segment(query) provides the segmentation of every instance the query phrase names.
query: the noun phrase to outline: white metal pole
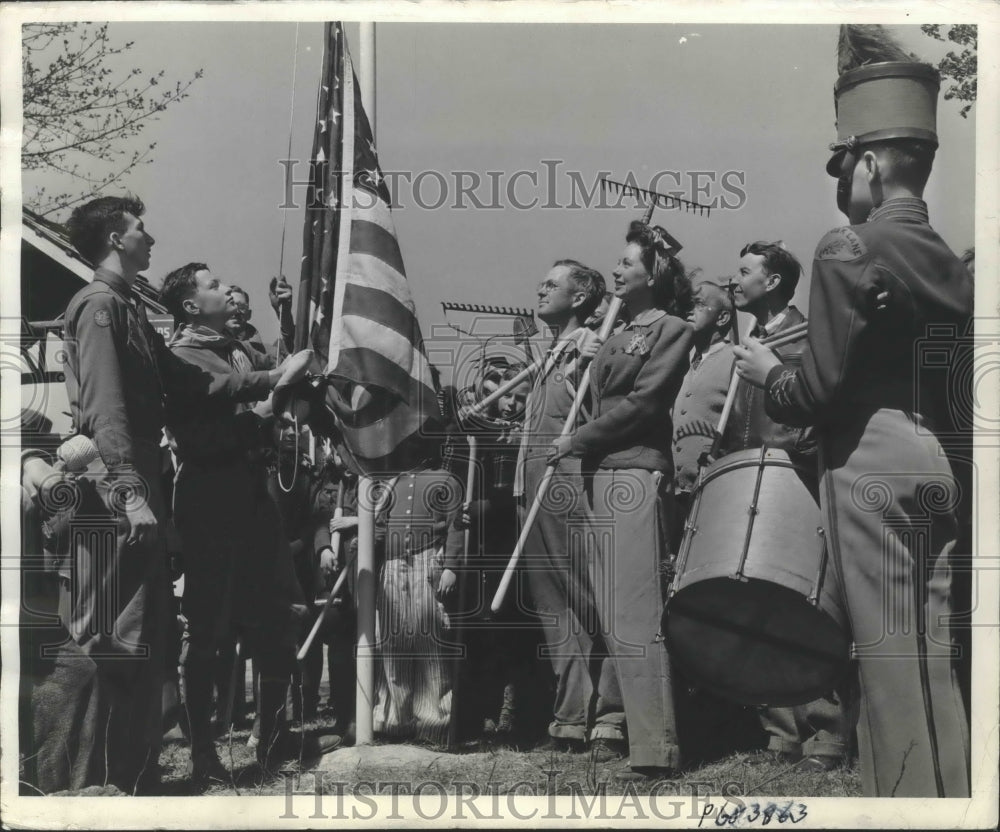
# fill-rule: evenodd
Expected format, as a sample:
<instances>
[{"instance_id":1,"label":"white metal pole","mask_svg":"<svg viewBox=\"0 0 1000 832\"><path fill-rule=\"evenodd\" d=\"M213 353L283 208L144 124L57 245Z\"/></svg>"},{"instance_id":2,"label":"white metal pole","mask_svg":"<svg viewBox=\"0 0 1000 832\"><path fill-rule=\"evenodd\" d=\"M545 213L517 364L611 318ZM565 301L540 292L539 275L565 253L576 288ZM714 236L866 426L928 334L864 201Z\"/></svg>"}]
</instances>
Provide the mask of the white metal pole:
<instances>
[{"instance_id":1,"label":"white metal pole","mask_svg":"<svg viewBox=\"0 0 1000 832\"><path fill-rule=\"evenodd\" d=\"M358 542L356 595L357 611L357 622L356 743L360 745L371 744L374 738L373 723L373 711L375 703L375 615L376 593L375 568L375 513L373 479L367 476L360 476L358 486Z\"/></svg>"},{"instance_id":2,"label":"white metal pole","mask_svg":"<svg viewBox=\"0 0 1000 832\"><path fill-rule=\"evenodd\" d=\"M375 671L376 589L374 538L374 480L362 475L359 479L358 500L359 512L357 578L357 634L356 741L358 745L371 744L374 739ZM372 133L372 140L376 141L376 107L375 22L361 22L360 27L360 86L362 103L368 118Z\"/></svg>"}]
</instances>

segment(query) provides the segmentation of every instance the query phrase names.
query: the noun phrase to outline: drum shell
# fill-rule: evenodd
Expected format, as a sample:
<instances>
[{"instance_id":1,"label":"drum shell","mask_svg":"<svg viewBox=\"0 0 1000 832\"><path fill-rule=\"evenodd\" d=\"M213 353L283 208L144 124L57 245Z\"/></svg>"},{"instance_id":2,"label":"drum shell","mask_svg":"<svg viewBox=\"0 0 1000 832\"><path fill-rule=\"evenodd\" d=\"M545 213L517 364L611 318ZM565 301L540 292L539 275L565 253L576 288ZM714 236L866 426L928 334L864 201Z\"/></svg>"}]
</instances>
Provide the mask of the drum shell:
<instances>
[{"instance_id":1,"label":"drum shell","mask_svg":"<svg viewBox=\"0 0 1000 832\"><path fill-rule=\"evenodd\" d=\"M662 623L672 657L692 683L743 704L795 705L804 703L829 693L841 680L849 658L850 642L840 586L826 548L821 512L814 494L815 470L792 461L785 451L757 449L730 454L705 470L699 480Z\"/></svg>"}]
</instances>

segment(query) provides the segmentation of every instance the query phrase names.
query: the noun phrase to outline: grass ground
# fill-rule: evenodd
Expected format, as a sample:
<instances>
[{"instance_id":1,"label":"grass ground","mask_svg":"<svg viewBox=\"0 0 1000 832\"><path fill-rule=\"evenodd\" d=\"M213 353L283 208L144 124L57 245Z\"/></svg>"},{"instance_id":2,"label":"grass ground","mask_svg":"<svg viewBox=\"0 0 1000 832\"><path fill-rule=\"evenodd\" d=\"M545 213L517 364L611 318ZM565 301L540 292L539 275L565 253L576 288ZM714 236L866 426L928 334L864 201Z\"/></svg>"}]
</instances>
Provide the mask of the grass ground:
<instances>
[{"instance_id":1,"label":"grass ground","mask_svg":"<svg viewBox=\"0 0 1000 832\"><path fill-rule=\"evenodd\" d=\"M471 744L454 753L418 746L378 744L361 748L341 748L317 760L293 760L282 769L303 772L322 769L326 793L332 793L338 783L374 783L376 792L394 782L440 784L447 792L478 787L482 794L505 793L518 783L533 784L536 794L594 794L605 788L608 795L620 795L628 787L614 776L628 769L626 760L599 764L587 754L557 753L539 749L518 749ZM672 794L726 794L782 796L860 796L859 776L854 767L819 773L804 771L796 764L778 761L771 756L750 751L738 751L696 764L680 772L665 788ZM247 724L219 741L220 758L233 775L230 783L211 786L207 795L282 795L287 788L284 775L263 776L246 744L250 731ZM164 795L190 794L187 771L190 753L185 742L177 741L167 744L161 757ZM295 792L314 793L315 779L308 775L301 777ZM636 794L648 794L656 781L634 783ZM308 731L329 728L330 723L321 719L305 726Z\"/></svg>"},{"instance_id":2,"label":"grass ground","mask_svg":"<svg viewBox=\"0 0 1000 832\"><path fill-rule=\"evenodd\" d=\"M387 784L395 782L440 784L448 793L473 787L458 784L474 784L482 794L504 793L521 783L533 784L535 794L595 794L605 787L609 795L623 794L627 786L615 776L628 769L627 760L599 763L586 754L556 753L536 747L545 734L546 720L536 720L535 724L521 727L536 739L517 748L470 742L453 752L417 745L377 744L365 747L337 749L319 760L294 760L281 766L284 771L309 772L320 768L326 792L360 783ZM857 766L815 773L758 751L767 741L755 709L732 705L702 693L683 697L677 702L680 743L690 762L668 785L658 787L663 794L738 794L750 796L841 797L861 795ZM231 774L230 782L213 785L206 793L212 795L285 795L287 783L284 775L263 776L256 763L255 752L246 746L253 720L250 714L216 742L220 758ZM167 742L160 757L164 795L192 794L188 773L190 754L185 740ZM323 712L317 720L293 728L293 737L302 730L321 731L332 729L332 719ZM316 784L314 777L303 773L294 790L313 794ZM319 692L321 703L329 700L329 677L325 659ZM648 794L657 781L633 783L636 794ZM244 691L253 690L248 667ZM525 703L531 714L540 708Z\"/></svg>"}]
</instances>

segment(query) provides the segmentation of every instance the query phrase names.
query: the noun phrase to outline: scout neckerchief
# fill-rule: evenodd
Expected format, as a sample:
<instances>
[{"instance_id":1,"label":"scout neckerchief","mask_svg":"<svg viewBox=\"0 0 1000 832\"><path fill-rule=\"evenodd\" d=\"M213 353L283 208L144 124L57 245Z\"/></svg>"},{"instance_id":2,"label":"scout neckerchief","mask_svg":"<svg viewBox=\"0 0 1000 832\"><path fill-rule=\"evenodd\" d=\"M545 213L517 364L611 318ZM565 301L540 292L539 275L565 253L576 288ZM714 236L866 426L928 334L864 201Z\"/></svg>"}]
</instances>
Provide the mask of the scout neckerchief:
<instances>
[{"instance_id":1,"label":"scout neckerchief","mask_svg":"<svg viewBox=\"0 0 1000 832\"><path fill-rule=\"evenodd\" d=\"M231 349L228 356L230 366L238 373L243 374L247 374L253 372L253 366L251 361L238 342L234 340L231 345ZM236 403L236 412L239 413L252 409L252 404L248 403Z\"/></svg>"}]
</instances>

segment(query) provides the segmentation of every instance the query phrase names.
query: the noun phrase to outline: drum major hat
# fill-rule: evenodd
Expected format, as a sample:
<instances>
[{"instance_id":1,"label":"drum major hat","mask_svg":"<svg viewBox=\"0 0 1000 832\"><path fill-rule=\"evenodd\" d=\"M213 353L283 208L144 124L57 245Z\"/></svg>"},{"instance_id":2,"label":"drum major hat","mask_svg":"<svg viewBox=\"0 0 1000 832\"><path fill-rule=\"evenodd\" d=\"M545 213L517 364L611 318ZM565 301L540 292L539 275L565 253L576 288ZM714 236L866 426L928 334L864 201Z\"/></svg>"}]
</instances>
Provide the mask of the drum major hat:
<instances>
[{"instance_id":1,"label":"drum major hat","mask_svg":"<svg viewBox=\"0 0 1000 832\"><path fill-rule=\"evenodd\" d=\"M839 178L841 160L844 153L867 143L891 139L913 139L925 141L937 147L936 116L940 74L932 65L918 62L891 61L871 64L847 71L839 77L834 87L837 133L837 141L829 147L835 153L826 166L828 174Z\"/></svg>"}]
</instances>

